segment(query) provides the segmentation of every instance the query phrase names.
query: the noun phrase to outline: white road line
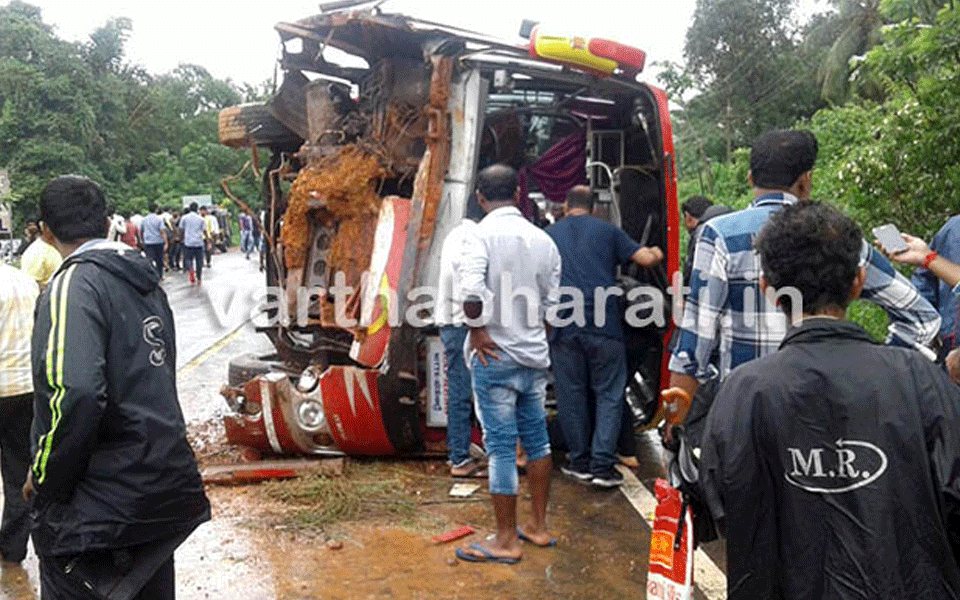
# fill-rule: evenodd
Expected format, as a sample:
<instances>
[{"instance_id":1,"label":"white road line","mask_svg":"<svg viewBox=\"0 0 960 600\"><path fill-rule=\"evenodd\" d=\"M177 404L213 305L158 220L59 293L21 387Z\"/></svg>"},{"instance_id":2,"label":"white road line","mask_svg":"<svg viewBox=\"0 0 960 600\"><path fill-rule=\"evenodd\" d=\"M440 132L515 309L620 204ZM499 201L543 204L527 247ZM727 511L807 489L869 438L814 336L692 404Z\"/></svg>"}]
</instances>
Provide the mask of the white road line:
<instances>
[{"instance_id":1,"label":"white road line","mask_svg":"<svg viewBox=\"0 0 960 600\"><path fill-rule=\"evenodd\" d=\"M724 600L726 596L726 579L725 575L702 549L698 548L695 553L694 566L694 580L696 587L700 589L708 600ZM652 530L654 517L657 503L654 495L640 482L632 471L622 465L618 465L618 469L624 476L624 483L619 487L622 492Z\"/></svg>"}]
</instances>

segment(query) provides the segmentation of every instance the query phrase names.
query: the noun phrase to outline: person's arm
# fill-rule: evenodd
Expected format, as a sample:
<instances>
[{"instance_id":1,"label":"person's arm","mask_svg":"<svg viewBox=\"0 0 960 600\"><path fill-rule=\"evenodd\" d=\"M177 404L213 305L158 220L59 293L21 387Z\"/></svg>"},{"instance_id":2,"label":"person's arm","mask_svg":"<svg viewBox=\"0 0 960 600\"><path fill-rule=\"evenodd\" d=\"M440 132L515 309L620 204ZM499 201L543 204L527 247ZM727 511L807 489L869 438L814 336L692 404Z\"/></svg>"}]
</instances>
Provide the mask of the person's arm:
<instances>
[{"instance_id":1,"label":"person's arm","mask_svg":"<svg viewBox=\"0 0 960 600\"><path fill-rule=\"evenodd\" d=\"M729 285L727 276L728 250L723 239L714 228L707 224L701 228L696 247L690 285L691 291L684 302L678 327L679 337L669 363L671 373L670 386L681 388L692 398L699 386L699 381L711 377L710 360L719 342L719 319L728 299Z\"/></svg>"},{"instance_id":2,"label":"person's arm","mask_svg":"<svg viewBox=\"0 0 960 600\"><path fill-rule=\"evenodd\" d=\"M954 293L957 294L957 286L960 281L960 265L941 256L937 255L925 266L928 258L935 251L921 239L908 234L900 234L909 247L906 251L889 255L891 261L922 268L916 272L913 280L915 284L932 279L934 290L938 287L935 280L931 275L943 281L954 288ZM935 304L921 286L917 285L918 290L931 304Z\"/></svg>"},{"instance_id":3,"label":"person's arm","mask_svg":"<svg viewBox=\"0 0 960 600\"><path fill-rule=\"evenodd\" d=\"M71 265L51 283L51 288L38 308L38 330L49 334L34 336L34 359L40 362L34 366L36 412L33 423L33 437L36 451L30 470L30 476L35 497L35 506L40 507L52 501L65 501L70 498L76 485L86 470L89 459L96 445L98 432L107 401L106 350L108 338L108 325L101 310L97 292L77 265Z\"/></svg>"},{"instance_id":4,"label":"person's arm","mask_svg":"<svg viewBox=\"0 0 960 600\"><path fill-rule=\"evenodd\" d=\"M559 250L551 238L550 253L547 259L543 277L538 277L538 282L540 297L540 303L541 309L540 314L541 318L545 320L548 310L560 302L560 288L562 272L562 265ZM546 323L547 330L550 331L550 324Z\"/></svg>"},{"instance_id":5,"label":"person's arm","mask_svg":"<svg viewBox=\"0 0 960 600\"><path fill-rule=\"evenodd\" d=\"M934 358L933 353L928 347L940 330L941 318L936 310L903 275L896 271L882 253L864 241L861 256L861 263L866 269L866 281L860 297L883 308L888 314L890 321L887 344L917 349L930 358Z\"/></svg>"},{"instance_id":6,"label":"person's arm","mask_svg":"<svg viewBox=\"0 0 960 600\"><path fill-rule=\"evenodd\" d=\"M463 309L470 328L470 344L482 364L487 365L487 358L498 359L497 347L481 323L485 305L492 303L493 295L485 284L489 259L487 246L476 231L470 231L465 238L458 275L464 300Z\"/></svg>"},{"instance_id":7,"label":"person's arm","mask_svg":"<svg viewBox=\"0 0 960 600\"><path fill-rule=\"evenodd\" d=\"M662 250L657 247L642 247L630 237L627 233L620 229L616 229L615 236L616 251L619 263L623 265L632 262L643 267L651 267L655 266L661 262L664 256Z\"/></svg>"}]
</instances>

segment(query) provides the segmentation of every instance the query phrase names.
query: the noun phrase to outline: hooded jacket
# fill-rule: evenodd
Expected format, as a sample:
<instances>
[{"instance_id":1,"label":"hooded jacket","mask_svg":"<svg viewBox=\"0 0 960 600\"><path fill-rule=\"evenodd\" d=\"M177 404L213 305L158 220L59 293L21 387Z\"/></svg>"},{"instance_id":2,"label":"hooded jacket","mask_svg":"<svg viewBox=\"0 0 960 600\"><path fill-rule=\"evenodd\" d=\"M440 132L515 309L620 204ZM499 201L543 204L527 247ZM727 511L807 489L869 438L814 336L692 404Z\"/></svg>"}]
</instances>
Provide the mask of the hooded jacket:
<instances>
[{"instance_id":1,"label":"hooded jacket","mask_svg":"<svg viewBox=\"0 0 960 600\"><path fill-rule=\"evenodd\" d=\"M67 258L38 302L32 346L35 410L32 433L35 524L34 543L39 555L69 555L95 550L123 548L187 533L211 516L192 448L187 443L184 419L178 401L175 377L176 355L173 318L156 269L143 254L121 243L99 241Z\"/></svg>"},{"instance_id":2,"label":"hooded jacket","mask_svg":"<svg viewBox=\"0 0 960 600\"><path fill-rule=\"evenodd\" d=\"M845 320L808 319L788 333L779 352L737 367L722 386L708 415L702 451L701 477L707 499L726 536L728 595L729 599L951 599L960 597L960 570L955 559L960 511L960 391L938 367L915 351L878 345L858 326Z\"/></svg>"}]
</instances>

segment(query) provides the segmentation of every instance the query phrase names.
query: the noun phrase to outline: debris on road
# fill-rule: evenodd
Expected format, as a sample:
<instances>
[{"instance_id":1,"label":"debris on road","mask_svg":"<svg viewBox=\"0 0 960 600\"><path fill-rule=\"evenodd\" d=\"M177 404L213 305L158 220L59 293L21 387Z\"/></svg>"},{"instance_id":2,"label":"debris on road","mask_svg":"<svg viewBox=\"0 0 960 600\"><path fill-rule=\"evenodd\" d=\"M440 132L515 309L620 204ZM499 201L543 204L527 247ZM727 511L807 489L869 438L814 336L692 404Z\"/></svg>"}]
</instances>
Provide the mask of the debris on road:
<instances>
[{"instance_id":1,"label":"debris on road","mask_svg":"<svg viewBox=\"0 0 960 600\"><path fill-rule=\"evenodd\" d=\"M436 544L445 543L463 538L474 533L475 531L473 527L469 526L464 526L457 529L455 529L433 537L432 542Z\"/></svg>"},{"instance_id":2,"label":"debris on road","mask_svg":"<svg viewBox=\"0 0 960 600\"><path fill-rule=\"evenodd\" d=\"M201 473L204 484L235 485L253 483L269 480L280 479L292 479L307 474L319 474L327 476L338 476L343 474L345 462L345 458L340 457L316 459L290 459L267 461L258 461L241 464L223 465L211 465L203 468Z\"/></svg>"},{"instance_id":3,"label":"debris on road","mask_svg":"<svg viewBox=\"0 0 960 600\"><path fill-rule=\"evenodd\" d=\"M480 484L464 483L455 483L450 490L449 496L456 498L468 498L475 492L480 489L481 485Z\"/></svg>"}]
</instances>

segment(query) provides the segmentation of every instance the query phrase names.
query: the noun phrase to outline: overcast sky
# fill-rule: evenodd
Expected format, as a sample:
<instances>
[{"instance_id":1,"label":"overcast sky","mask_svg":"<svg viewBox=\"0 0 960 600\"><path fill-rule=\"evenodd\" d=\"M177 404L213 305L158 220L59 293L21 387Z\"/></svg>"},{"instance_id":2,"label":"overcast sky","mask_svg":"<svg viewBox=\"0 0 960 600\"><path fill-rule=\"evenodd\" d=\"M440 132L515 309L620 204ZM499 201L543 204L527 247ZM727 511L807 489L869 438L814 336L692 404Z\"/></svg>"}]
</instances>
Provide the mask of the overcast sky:
<instances>
[{"instance_id":1,"label":"overcast sky","mask_svg":"<svg viewBox=\"0 0 960 600\"><path fill-rule=\"evenodd\" d=\"M280 41L272 25L281 21L294 21L319 12L318 3L294 0L262 0L226 3L213 0L192 0L188 2L151 2L140 0L98 0L81 4L74 0L25 0L41 7L44 21L55 26L58 35L69 40L85 41L90 32L112 17L125 16L132 20L133 28L126 46L128 61L142 65L152 73L164 73L184 62L205 66L215 77L254 84L272 78ZM684 37L694 10L695 0L603 0L599 1L531 0L390 0L382 6L384 11L399 12L487 33L516 41L522 19L527 18L553 24L570 34L602 35L646 50L648 61L681 60Z\"/></svg>"}]
</instances>

